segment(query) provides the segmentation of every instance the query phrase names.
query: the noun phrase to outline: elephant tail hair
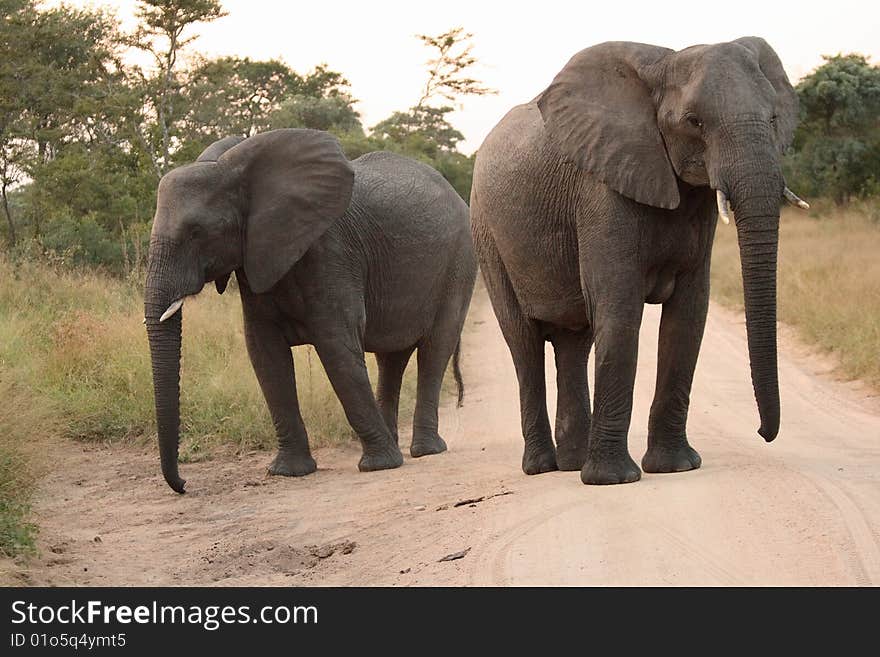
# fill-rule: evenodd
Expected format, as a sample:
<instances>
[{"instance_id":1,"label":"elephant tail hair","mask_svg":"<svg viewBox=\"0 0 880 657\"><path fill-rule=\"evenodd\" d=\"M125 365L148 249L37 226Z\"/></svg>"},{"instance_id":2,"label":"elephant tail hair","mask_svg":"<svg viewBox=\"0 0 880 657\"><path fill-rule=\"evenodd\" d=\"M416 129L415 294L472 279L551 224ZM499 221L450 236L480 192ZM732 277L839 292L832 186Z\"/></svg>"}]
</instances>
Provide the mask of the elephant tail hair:
<instances>
[{"instance_id":1,"label":"elephant tail hair","mask_svg":"<svg viewBox=\"0 0 880 657\"><path fill-rule=\"evenodd\" d=\"M453 373L457 388L458 395L457 398L457 407L459 408L463 406L464 392L464 386L460 366L461 337L459 338L453 356Z\"/></svg>"}]
</instances>

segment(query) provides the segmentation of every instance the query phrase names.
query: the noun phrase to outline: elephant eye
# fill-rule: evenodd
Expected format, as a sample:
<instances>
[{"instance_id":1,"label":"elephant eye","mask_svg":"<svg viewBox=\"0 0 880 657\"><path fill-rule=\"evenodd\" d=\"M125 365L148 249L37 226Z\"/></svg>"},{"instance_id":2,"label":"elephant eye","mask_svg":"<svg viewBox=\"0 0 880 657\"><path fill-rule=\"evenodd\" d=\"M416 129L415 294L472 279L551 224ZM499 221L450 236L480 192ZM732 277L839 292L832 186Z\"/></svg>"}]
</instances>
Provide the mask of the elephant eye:
<instances>
[{"instance_id":1,"label":"elephant eye","mask_svg":"<svg viewBox=\"0 0 880 657\"><path fill-rule=\"evenodd\" d=\"M690 115L686 117L687 122L692 126L700 130L703 126L703 121L695 115Z\"/></svg>"},{"instance_id":2,"label":"elephant eye","mask_svg":"<svg viewBox=\"0 0 880 657\"><path fill-rule=\"evenodd\" d=\"M777 122L778 116L775 114L771 116L770 120L770 124L775 126Z\"/></svg>"}]
</instances>

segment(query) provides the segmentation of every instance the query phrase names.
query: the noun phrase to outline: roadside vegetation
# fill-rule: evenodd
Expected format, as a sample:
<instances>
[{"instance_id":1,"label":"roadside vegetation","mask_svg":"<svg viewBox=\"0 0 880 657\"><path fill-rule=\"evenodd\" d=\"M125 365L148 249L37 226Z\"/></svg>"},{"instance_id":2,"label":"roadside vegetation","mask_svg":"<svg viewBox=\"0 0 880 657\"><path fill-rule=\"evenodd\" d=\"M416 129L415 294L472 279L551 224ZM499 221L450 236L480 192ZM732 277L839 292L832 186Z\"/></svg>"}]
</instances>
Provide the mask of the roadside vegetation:
<instances>
[{"instance_id":1,"label":"roadside vegetation","mask_svg":"<svg viewBox=\"0 0 880 657\"><path fill-rule=\"evenodd\" d=\"M44 460L36 452L41 449L45 450L59 428L49 407L35 402L28 388L17 383L3 370L0 374L0 395L4 401L0 408L0 491L0 557L33 552L36 528L30 519L30 499ZM0 571L0 583L4 579Z\"/></svg>"}]
</instances>

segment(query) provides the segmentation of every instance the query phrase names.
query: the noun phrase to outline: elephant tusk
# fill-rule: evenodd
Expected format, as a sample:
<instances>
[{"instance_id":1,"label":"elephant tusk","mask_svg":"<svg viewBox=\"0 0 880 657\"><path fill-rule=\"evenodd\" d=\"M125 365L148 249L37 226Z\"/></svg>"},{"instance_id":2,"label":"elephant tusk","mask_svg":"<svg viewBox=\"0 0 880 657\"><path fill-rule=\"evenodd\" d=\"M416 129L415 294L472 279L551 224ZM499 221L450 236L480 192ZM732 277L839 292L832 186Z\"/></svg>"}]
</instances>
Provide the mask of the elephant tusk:
<instances>
[{"instance_id":1,"label":"elephant tusk","mask_svg":"<svg viewBox=\"0 0 880 657\"><path fill-rule=\"evenodd\" d=\"M734 216L728 198L720 189L716 191L716 197L719 215L722 221L725 225L729 224L731 219Z\"/></svg>"},{"instance_id":2,"label":"elephant tusk","mask_svg":"<svg viewBox=\"0 0 880 657\"><path fill-rule=\"evenodd\" d=\"M810 208L810 205L795 194L786 186L783 193L785 200L792 205L800 208L806 210Z\"/></svg>"},{"instance_id":3,"label":"elephant tusk","mask_svg":"<svg viewBox=\"0 0 880 657\"><path fill-rule=\"evenodd\" d=\"M161 322L163 322L172 316L179 311L182 306L184 302L183 297L173 302L168 308L161 316L159 320Z\"/></svg>"}]
</instances>

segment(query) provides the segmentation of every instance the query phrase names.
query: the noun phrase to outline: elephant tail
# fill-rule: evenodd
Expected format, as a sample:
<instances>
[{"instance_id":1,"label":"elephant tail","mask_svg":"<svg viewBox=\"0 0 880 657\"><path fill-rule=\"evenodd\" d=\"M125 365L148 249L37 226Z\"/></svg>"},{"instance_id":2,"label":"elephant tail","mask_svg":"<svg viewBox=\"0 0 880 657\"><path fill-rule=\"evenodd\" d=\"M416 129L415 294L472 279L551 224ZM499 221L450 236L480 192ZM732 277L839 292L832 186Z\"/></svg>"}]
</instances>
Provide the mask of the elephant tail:
<instances>
[{"instance_id":1,"label":"elephant tail","mask_svg":"<svg viewBox=\"0 0 880 657\"><path fill-rule=\"evenodd\" d=\"M461 337L459 338L453 356L453 373L457 388L458 393L457 402L457 407L463 407L464 391L464 386L460 366Z\"/></svg>"}]
</instances>

